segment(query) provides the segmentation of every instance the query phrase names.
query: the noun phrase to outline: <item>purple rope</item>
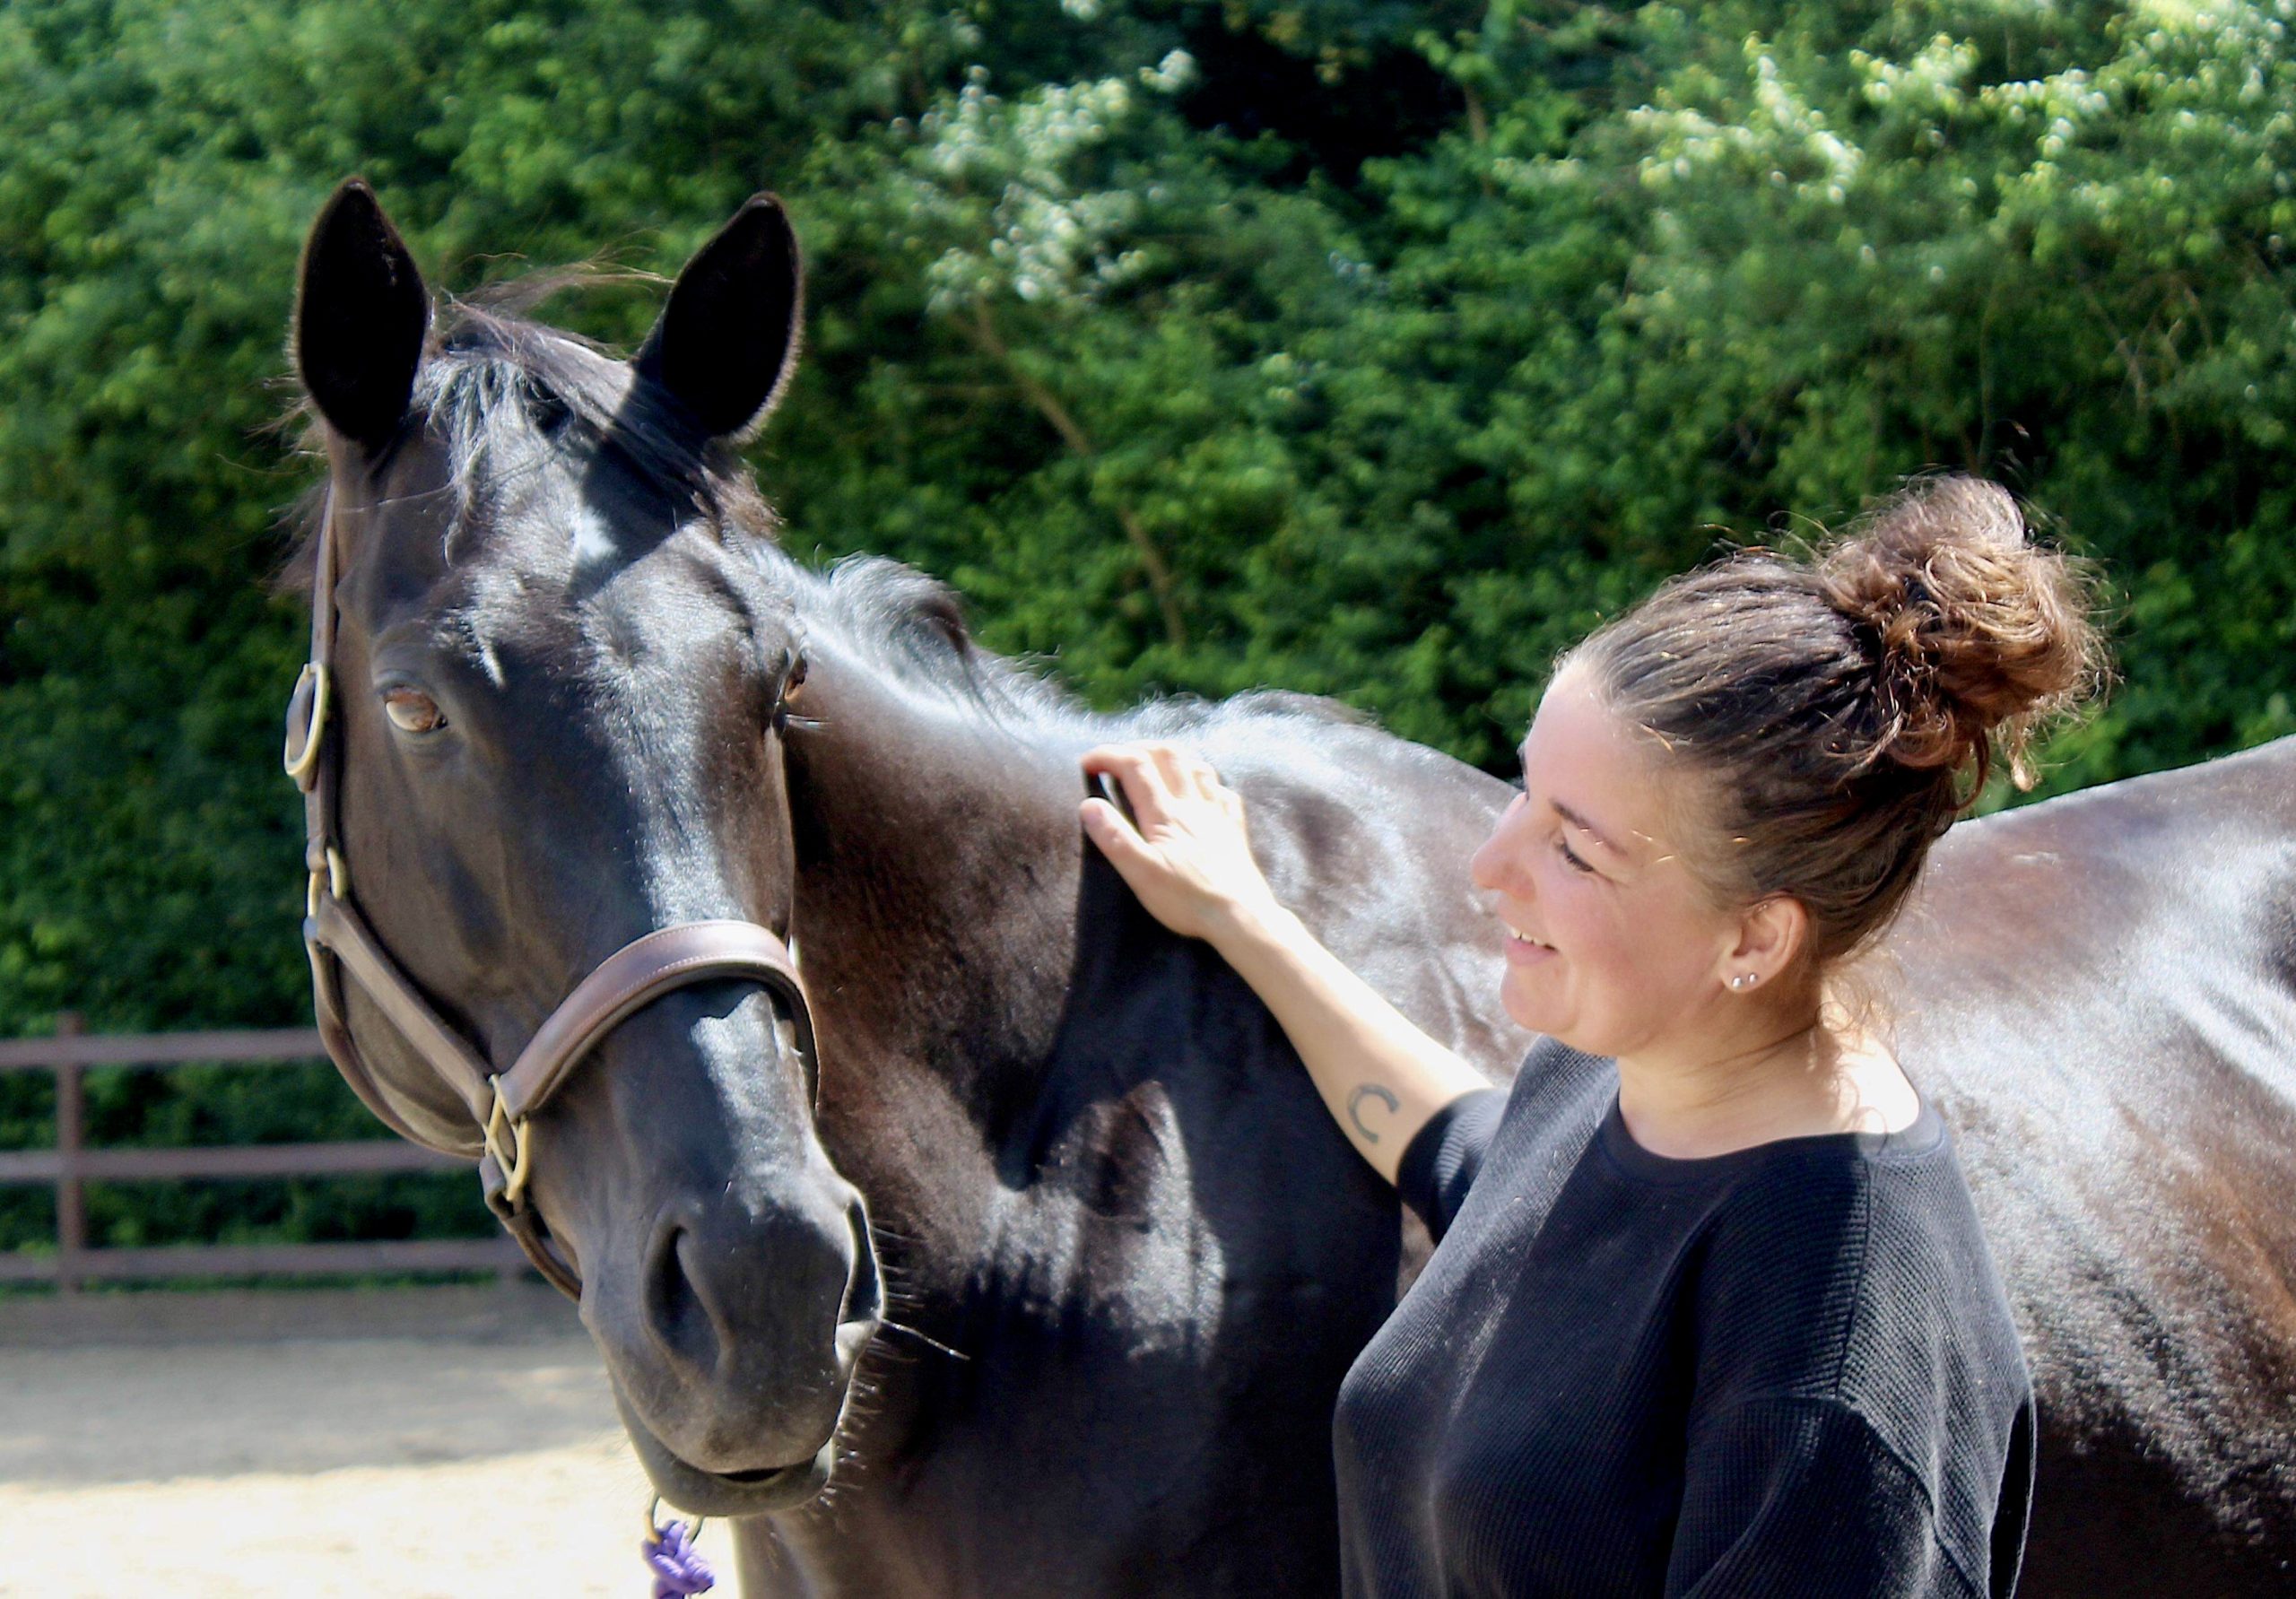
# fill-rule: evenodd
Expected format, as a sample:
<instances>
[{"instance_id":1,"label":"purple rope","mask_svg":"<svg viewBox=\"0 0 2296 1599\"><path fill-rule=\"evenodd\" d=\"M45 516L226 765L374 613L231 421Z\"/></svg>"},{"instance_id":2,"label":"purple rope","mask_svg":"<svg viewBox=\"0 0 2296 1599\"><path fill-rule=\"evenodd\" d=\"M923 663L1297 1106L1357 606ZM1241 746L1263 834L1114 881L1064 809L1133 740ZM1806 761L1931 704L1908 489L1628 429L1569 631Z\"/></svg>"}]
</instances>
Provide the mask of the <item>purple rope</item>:
<instances>
[{"instance_id":1,"label":"purple rope","mask_svg":"<svg viewBox=\"0 0 2296 1599\"><path fill-rule=\"evenodd\" d=\"M674 1519L656 1529L641 1546L641 1554L655 1576L651 1599L674 1599L708 1592L714 1587L714 1571L692 1549L693 1534L683 1521Z\"/></svg>"}]
</instances>

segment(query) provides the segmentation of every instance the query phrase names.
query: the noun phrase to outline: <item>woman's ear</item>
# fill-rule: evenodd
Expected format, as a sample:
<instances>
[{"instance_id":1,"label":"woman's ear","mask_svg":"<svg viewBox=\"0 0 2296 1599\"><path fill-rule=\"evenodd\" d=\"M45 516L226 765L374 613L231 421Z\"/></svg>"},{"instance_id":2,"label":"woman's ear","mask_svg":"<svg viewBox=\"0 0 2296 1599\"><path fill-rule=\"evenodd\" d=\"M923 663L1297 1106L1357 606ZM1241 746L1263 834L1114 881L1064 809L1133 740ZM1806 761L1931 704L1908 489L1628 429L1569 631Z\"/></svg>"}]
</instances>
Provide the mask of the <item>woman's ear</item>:
<instances>
[{"instance_id":1,"label":"woman's ear","mask_svg":"<svg viewBox=\"0 0 2296 1599\"><path fill-rule=\"evenodd\" d=\"M1795 966L1806 943L1810 926L1806 908L1796 899L1777 894L1747 908L1738 918L1737 938L1724 958L1718 975L1725 987L1736 994L1751 994L1770 986Z\"/></svg>"}]
</instances>

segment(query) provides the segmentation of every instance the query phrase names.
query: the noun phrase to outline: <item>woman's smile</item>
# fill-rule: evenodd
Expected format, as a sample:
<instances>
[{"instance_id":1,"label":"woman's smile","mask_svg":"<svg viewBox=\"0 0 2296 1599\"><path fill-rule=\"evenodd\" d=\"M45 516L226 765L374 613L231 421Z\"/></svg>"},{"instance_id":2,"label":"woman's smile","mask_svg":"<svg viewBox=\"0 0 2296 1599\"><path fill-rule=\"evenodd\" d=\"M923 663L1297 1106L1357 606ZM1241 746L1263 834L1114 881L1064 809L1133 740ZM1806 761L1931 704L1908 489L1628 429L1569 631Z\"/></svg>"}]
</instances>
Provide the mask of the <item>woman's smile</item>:
<instances>
[{"instance_id":1,"label":"woman's smile","mask_svg":"<svg viewBox=\"0 0 2296 1599\"><path fill-rule=\"evenodd\" d=\"M1536 966L1552 959L1559 953L1554 946L1534 940L1509 928L1506 943L1506 957L1509 964L1519 967Z\"/></svg>"}]
</instances>

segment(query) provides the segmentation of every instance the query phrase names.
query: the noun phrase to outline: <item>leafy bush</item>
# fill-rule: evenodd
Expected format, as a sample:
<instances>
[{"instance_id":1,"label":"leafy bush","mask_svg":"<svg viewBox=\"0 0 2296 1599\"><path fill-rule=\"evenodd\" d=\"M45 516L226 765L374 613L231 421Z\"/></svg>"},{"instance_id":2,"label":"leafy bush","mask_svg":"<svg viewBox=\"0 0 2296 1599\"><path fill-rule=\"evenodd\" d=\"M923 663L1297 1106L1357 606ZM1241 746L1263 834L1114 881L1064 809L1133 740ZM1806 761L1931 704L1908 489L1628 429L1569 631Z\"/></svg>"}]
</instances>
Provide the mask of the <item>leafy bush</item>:
<instances>
[{"instance_id":1,"label":"leafy bush","mask_svg":"<svg viewBox=\"0 0 2296 1599\"><path fill-rule=\"evenodd\" d=\"M1999 476L2116 584L2125 684L2109 709L2056 749L2058 788L2190 760L2296 729L2296 558L2288 549L2296 95L2282 4L1581 4L1359 0L893 0L865 9L779 0L359 5L331 0L17 0L0 17L0 1033L41 1031L66 1006L104 1029L295 1022L309 1003L294 934L300 820L272 753L305 624L267 592L278 511L312 475L266 425L286 403L282 339L301 230L344 172L374 179L436 280L455 287L594 253L667 272L753 187L788 196L813 259L809 356L796 394L753 454L804 556L882 550L954 580L992 646L1044 656L1095 700L1271 682L1339 695L1467 760L1502 768L1552 655L1601 616L1724 543L1800 534L1932 466ZM239 1138L266 1125L264 1099L185 1078L178 1108ZM653 308L626 290L554 310L596 335L634 340ZM0 1082L0 1123L35 1134L39 1086ZM117 1084L99 1093L130 1137L161 1112Z\"/></svg>"}]
</instances>

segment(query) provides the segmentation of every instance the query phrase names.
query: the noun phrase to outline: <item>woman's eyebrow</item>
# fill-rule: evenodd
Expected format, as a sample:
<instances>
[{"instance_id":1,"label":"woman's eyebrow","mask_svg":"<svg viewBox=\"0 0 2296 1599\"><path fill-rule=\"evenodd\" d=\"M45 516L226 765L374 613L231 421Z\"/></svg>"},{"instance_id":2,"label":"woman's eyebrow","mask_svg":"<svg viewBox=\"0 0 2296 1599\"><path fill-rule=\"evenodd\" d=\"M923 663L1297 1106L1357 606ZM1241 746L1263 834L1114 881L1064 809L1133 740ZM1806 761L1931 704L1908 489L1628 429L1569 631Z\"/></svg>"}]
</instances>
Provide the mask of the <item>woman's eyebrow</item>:
<instances>
[{"instance_id":1,"label":"woman's eyebrow","mask_svg":"<svg viewBox=\"0 0 2296 1599\"><path fill-rule=\"evenodd\" d=\"M1587 819L1583 814L1561 802L1551 798L1548 803L1554 812L1573 827L1586 833L1604 848L1623 858L1627 853Z\"/></svg>"}]
</instances>

